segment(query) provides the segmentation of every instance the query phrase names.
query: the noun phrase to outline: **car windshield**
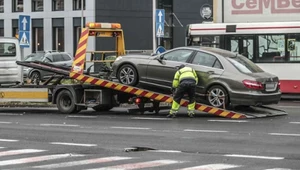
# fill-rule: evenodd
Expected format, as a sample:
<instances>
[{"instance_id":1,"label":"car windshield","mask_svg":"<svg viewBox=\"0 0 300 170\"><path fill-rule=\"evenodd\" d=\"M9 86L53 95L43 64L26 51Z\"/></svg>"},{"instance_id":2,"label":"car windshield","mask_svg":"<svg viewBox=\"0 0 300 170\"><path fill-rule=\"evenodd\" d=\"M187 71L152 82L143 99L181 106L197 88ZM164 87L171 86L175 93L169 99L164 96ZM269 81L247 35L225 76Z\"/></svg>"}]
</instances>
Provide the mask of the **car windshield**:
<instances>
[{"instance_id":1,"label":"car windshield","mask_svg":"<svg viewBox=\"0 0 300 170\"><path fill-rule=\"evenodd\" d=\"M236 55L236 57L227 57L227 58L231 64L232 63L240 72L247 73L253 73L264 72L263 70L251 61L243 56L239 55Z\"/></svg>"},{"instance_id":2,"label":"car windshield","mask_svg":"<svg viewBox=\"0 0 300 170\"><path fill-rule=\"evenodd\" d=\"M42 53L34 53L36 54L31 54L26 57L25 60L26 61L42 61L44 57L43 58L44 54Z\"/></svg>"}]
</instances>

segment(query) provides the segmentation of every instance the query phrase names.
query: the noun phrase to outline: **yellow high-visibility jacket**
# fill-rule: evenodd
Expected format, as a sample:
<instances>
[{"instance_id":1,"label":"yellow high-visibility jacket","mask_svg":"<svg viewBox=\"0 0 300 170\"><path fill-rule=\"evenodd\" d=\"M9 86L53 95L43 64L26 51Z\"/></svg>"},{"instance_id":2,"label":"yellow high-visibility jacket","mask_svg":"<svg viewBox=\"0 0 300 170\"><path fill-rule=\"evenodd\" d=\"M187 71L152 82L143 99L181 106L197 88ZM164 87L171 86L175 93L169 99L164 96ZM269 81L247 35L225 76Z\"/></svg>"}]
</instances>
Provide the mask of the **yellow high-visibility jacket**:
<instances>
[{"instance_id":1,"label":"yellow high-visibility jacket","mask_svg":"<svg viewBox=\"0 0 300 170\"><path fill-rule=\"evenodd\" d=\"M185 67L177 71L174 77L172 86L173 88L177 88L181 81L185 79L193 79L197 82L195 83L198 84L198 77L194 69L190 67Z\"/></svg>"}]
</instances>

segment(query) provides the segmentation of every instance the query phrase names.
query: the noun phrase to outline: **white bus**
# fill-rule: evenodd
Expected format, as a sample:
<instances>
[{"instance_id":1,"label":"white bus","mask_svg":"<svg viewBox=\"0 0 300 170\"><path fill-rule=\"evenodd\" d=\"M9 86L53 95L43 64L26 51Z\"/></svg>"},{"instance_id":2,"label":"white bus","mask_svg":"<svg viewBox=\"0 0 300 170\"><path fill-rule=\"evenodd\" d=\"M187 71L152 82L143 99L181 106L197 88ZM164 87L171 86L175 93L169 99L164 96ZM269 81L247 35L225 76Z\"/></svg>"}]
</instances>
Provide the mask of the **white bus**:
<instances>
[{"instance_id":1,"label":"white bus","mask_svg":"<svg viewBox=\"0 0 300 170\"><path fill-rule=\"evenodd\" d=\"M300 22L263 22L261 23L207 23L191 24L187 26L186 41L186 46L208 46L220 48L235 52L243 55L251 60L267 72L271 73L278 76L280 80L280 86L283 96L288 96L288 98L300 96Z\"/></svg>"}]
</instances>

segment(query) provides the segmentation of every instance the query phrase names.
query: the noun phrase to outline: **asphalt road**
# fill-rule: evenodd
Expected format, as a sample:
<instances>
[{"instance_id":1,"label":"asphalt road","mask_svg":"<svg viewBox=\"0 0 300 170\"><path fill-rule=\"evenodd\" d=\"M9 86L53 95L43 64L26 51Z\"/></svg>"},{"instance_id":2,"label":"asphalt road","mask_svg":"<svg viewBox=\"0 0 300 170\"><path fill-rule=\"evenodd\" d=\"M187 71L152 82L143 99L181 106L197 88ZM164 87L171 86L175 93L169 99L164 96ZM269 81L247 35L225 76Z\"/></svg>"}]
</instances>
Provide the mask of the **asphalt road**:
<instances>
[{"instance_id":1,"label":"asphalt road","mask_svg":"<svg viewBox=\"0 0 300 170\"><path fill-rule=\"evenodd\" d=\"M163 112L159 115L145 114L146 115L129 114L116 107L113 112L97 114L91 111L87 111L73 115L64 115L59 113L54 109L39 108L35 109L23 108L0 109L0 169L68 169L72 170L83 169L112 169L116 170L143 169L161 169L166 170L173 169L196 170L294 170L300 170L300 102L286 101L276 107L283 109L289 113L287 116L272 117L252 119L234 120L222 118L206 114L197 114L195 118L188 118L184 112L174 119L165 118L167 112Z\"/></svg>"}]
</instances>

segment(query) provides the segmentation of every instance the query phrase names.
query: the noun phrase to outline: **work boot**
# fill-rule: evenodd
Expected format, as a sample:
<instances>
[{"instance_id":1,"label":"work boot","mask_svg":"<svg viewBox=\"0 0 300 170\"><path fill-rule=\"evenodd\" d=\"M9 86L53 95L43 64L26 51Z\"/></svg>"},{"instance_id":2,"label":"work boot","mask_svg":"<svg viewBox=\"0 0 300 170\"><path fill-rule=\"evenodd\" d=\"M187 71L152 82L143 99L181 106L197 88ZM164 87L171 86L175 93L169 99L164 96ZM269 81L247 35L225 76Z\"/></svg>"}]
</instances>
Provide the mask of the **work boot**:
<instances>
[{"instance_id":1,"label":"work boot","mask_svg":"<svg viewBox=\"0 0 300 170\"><path fill-rule=\"evenodd\" d=\"M170 110L169 114L166 116L169 118L175 118L176 116L177 111L173 110Z\"/></svg>"},{"instance_id":2,"label":"work boot","mask_svg":"<svg viewBox=\"0 0 300 170\"><path fill-rule=\"evenodd\" d=\"M177 116L174 114L169 114L168 113L167 118L175 118Z\"/></svg>"},{"instance_id":3,"label":"work boot","mask_svg":"<svg viewBox=\"0 0 300 170\"><path fill-rule=\"evenodd\" d=\"M188 116L191 118L195 117L194 116L194 112L192 111L188 111Z\"/></svg>"}]
</instances>

